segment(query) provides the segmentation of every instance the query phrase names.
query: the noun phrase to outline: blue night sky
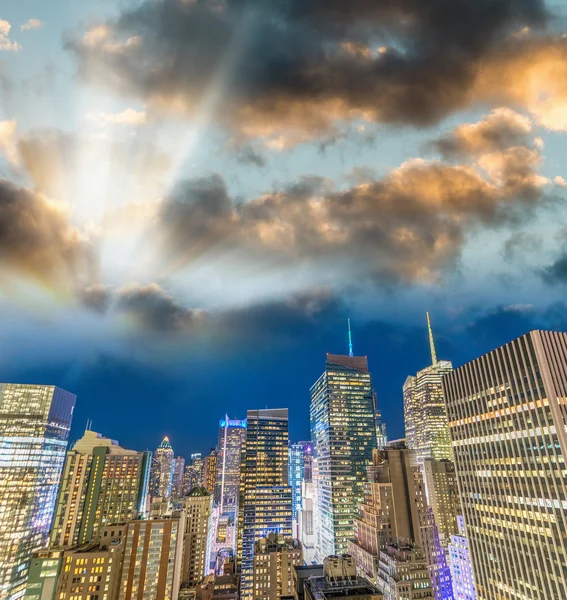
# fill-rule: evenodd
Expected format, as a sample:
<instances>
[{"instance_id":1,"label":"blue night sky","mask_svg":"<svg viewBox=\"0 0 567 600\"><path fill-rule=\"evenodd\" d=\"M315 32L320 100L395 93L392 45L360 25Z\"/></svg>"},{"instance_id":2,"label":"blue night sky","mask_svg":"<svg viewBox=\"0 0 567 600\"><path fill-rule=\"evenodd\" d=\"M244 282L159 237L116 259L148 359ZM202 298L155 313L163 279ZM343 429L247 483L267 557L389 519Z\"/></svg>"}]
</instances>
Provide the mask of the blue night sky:
<instances>
[{"instance_id":1,"label":"blue night sky","mask_svg":"<svg viewBox=\"0 0 567 600\"><path fill-rule=\"evenodd\" d=\"M407 376L430 364L424 312L431 312L439 356L457 366L533 328L567 328L566 136L567 132L567 3L538 0L351 0L52 0L3 1L0 13L0 379L7 382L52 383L78 394L72 438L77 439L88 418L94 429L133 449L153 449L168 434L177 453L206 452L215 442L220 417L244 418L247 408L289 407L292 440L308 438L309 387L324 369L325 352L347 353L347 317L352 319L355 353L367 355L390 438L403 436L402 384Z\"/></svg>"}]
</instances>

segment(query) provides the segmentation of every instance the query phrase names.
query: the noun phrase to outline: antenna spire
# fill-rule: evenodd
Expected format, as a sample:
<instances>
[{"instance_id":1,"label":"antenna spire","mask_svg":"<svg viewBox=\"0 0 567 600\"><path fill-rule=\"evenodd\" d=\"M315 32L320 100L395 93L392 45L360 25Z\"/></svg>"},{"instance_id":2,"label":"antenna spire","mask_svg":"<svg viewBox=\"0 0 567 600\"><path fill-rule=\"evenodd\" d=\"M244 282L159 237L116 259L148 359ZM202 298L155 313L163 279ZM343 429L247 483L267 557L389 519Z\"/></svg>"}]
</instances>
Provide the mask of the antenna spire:
<instances>
[{"instance_id":1,"label":"antenna spire","mask_svg":"<svg viewBox=\"0 0 567 600\"><path fill-rule=\"evenodd\" d=\"M429 312L426 313L427 319L428 332L430 348L432 360L432 365L436 365L438 361L437 362L437 358L434 341Z\"/></svg>"},{"instance_id":2,"label":"antenna spire","mask_svg":"<svg viewBox=\"0 0 567 600\"><path fill-rule=\"evenodd\" d=\"M348 320L348 338L349 352L349 356L352 357L354 356L353 353L352 334L351 331L351 326L350 317Z\"/></svg>"}]
</instances>

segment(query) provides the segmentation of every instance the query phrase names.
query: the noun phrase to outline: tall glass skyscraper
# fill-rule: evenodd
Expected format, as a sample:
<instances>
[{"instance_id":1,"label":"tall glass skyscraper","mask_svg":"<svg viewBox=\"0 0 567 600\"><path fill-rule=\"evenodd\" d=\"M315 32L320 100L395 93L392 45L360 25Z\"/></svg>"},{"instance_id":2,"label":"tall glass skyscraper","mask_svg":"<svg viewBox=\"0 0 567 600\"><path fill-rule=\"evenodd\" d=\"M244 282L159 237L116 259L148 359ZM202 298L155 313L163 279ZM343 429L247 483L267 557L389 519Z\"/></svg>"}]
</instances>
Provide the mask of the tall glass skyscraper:
<instances>
[{"instance_id":1,"label":"tall glass skyscraper","mask_svg":"<svg viewBox=\"0 0 567 600\"><path fill-rule=\"evenodd\" d=\"M172 496L175 465L174 458L174 452L168 437L166 436L155 451L151 469L150 488L152 497L170 498Z\"/></svg>"},{"instance_id":2,"label":"tall glass skyscraper","mask_svg":"<svg viewBox=\"0 0 567 600\"><path fill-rule=\"evenodd\" d=\"M82 438L78 440L67 454L50 540L52 546L71 546L88 542L98 535L105 525L132 520L145 513L147 501L151 453L124 449L115 441L104 437L95 431L86 430Z\"/></svg>"},{"instance_id":3,"label":"tall glass skyscraper","mask_svg":"<svg viewBox=\"0 0 567 600\"><path fill-rule=\"evenodd\" d=\"M288 480L292 490L292 519L297 522L297 511L302 508L302 481L311 481L312 445L310 442L303 441L289 445L289 467Z\"/></svg>"},{"instance_id":4,"label":"tall glass skyscraper","mask_svg":"<svg viewBox=\"0 0 567 600\"><path fill-rule=\"evenodd\" d=\"M353 537L353 522L358 514L358 508L363 499L363 484L366 478L366 468L372 459L372 452L376 447L376 426L372 383L366 357L361 357L327 354L325 371L312 387L310 412L311 434L317 461L317 477L314 483L316 487L318 531L318 560L322 561L324 557L347 552L347 540Z\"/></svg>"},{"instance_id":5,"label":"tall glass skyscraper","mask_svg":"<svg viewBox=\"0 0 567 600\"><path fill-rule=\"evenodd\" d=\"M240 481L241 466L240 461L242 448L246 437L246 430L247 424L246 420L229 419L227 415L219 424L218 447L215 495L215 501L218 505L220 514L227 513L235 514L237 509Z\"/></svg>"},{"instance_id":6,"label":"tall glass skyscraper","mask_svg":"<svg viewBox=\"0 0 567 600\"><path fill-rule=\"evenodd\" d=\"M23 596L32 553L46 546L52 521L66 450L76 396L57 387L40 385L0 384L0 600L17 600Z\"/></svg>"},{"instance_id":7,"label":"tall glass skyscraper","mask_svg":"<svg viewBox=\"0 0 567 600\"><path fill-rule=\"evenodd\" d=\"M444 377L443 382L455 459L456 473L479 600L502 598L518 600L564 600L567 596L567 333L533 331L460 367Z\"/></svg>"},{"instance_id":8,"label":"tall glass skyscraper","mask_svg":"<svg viewBox=\"0 0 567 600\"><path fill-rule=\"evenodd\" d=\"M453 370L451 362L437 359L430 322L427 314L428 327L432 361L432 365L418 372L416 376L408 376L403 387L405 428L407 447L416 451L418 461L422 462L427 459L442 460L447 459L452 461L452 454L447 415L443 396L442 377Z\"/></svg>"},{"instance_id":9,"label":"tall glass skyscraper","mask_svg":"<svg viewBox=\"0 0 567 600\"><path fill-rule=\"evenodd\" d=\"M247 422L246 437L241 456L241 471L239 499L237 557L241 567L241 599L248 600L252 597L254 550L255 543L273 533L281 534L285 538L292 537L292 493L288 481L288 409L267 409L265 410L251 410L247 412Z\"/></svg>"}]
</instances>

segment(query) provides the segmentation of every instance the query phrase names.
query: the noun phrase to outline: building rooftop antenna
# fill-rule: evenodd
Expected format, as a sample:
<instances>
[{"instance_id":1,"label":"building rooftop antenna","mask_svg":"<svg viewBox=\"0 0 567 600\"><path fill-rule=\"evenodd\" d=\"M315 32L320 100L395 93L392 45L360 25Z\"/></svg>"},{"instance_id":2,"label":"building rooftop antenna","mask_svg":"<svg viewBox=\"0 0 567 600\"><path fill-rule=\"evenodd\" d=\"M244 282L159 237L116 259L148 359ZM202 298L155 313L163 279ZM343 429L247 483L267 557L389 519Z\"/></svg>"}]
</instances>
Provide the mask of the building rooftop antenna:
<instances>
[{"instance_id":1,"label":"building rooftop antenna","mask_svg":"<svg viewBox=\"0 0 567 600\"><path fill-rule=\"evenodd\" d=\"M349 356L353 358L353 350L352 337L351 326L350 317L348 320L348 338L349 352Z\"/></svg>"},{"instance_id":2,"label":"building rooftop antenna","mask_svg":"<svg viewBox=\"0 0 567 600\"><path fill-rule=\"evenodd\" d=\"M428 331L429 341L432 361L432 365L436 365L438 361L437 358L434 341L430 318L429 312L426 312Z\"/></svg>"}]
</instances>

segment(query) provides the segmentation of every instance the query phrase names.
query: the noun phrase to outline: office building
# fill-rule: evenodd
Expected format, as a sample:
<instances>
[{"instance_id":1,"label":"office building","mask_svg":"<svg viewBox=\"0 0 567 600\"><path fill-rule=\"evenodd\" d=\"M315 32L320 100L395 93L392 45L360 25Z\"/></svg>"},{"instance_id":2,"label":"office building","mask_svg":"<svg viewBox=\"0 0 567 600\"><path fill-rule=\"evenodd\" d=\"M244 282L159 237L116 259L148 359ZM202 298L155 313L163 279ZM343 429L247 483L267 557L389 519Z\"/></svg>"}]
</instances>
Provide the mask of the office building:
<instances>
[{"instance_id":1,"label":"office building","mask_svg":"<svg viewBox=\"0 0 567 600\"><path fill-rule=\"evenodd\" d=\"M215 492L215 501L219 508L221 514L228 513L236 515L240 487L241 453L246 437L247 420L234 420L226 417L219 422L217 469L217 476Z\"/></svg>"},{"instance_id":2,"label":"office building","mask_svg":"<svg viewBox=\"0 0 567 600\"><path fill-rule=\"evenodd\" d=\"M194 487L202 487L204 482L204 462L201 453L195 453L190 456L190 464L186 466L184 477L184 494L187 495Z\"/></svg>"},{"instance_id":3,"label":"office building","mask_svg":"<svg viewBox=\"0 0 567 600\"><path fill-rule=\"evenodd\" d=\"M313 565L309 564L301 566L297 565L293 567L293 592L294 600L304 600L305 596L305 582L312 577L320 577L324 576L324 568L322 564L318 565Z\"/></svg>"},{"instance_id":4,"label":"office building","mask_svg":"<svg viewBox=\"0 0 567 600\"><path fill-rule=\"evenodd\" d=\"M431 600L435 598L424 554L419 547L409 542L400 541L388 543L380 552L378 579L378 588L384 593L384 600Z\"/></svg>"},{"instance_id":5,"label":"office building","mask_svg":"<svg viewBox=\"0 0 567 600\"><path fill-rule=\"evenodd\" d=\"M454 463L448 460L440 460L426 459L423 464L423 472L427 494L428 502L432 509L439 536L440 542L443 548L447 549L452 535L458 532L457 516L461 513L461 508Z\"/></svg>"},{"instance_id":6,"label":"office building","mask_svg":"<svg viewBox=\"0 0 567 600\"><path fill-rule=\"evenodd\" d=\"M319 576L315 575L303 580L304 600L336 600L340 598L357 598L361 600L383 600L383 596L372 583L365 578L357 575L356 566L353 559L348 555L341 555L324 558L323 575Z\"/></svg>"},{"instance_id":7,"label":"office building","mask_svg":"<svg viewBox=\"0 0 567 600\"><path fill-rule=\"evenodd\" d=\"M0 600L16 600L23 596L32 553L47 546L61 476L76 396L55 386L36 385L0 384Z\"/></svg>"},{"instance_id":8,"label":"office building","mask_svg":"<svg viewBox=\"0 0 567 600\"><path fill-rule=\"evenodd\" d=\"M458 534L451 535L451 541L449 545L449 552L450 566L454 600L477 600L476 589L470 555L464 520L463 516L458 516L457 520L458 524Z\"/></svg>"},{"instance_id":9,"label":"office building","mask_svg":"<svg viewBox=\"0 0 567 600\"><path fill-rule=\"evenodd\" d=\"M86 430L82 438L67 452L49 544L56 547L74 546L88 542L96 536L105 525L131 520L144 513L146 509L149 474L152 455L148 452L138 452L120 447L116 441L104 437L95 431Z\"/></svg>"},{"instance_id":10,"label":"office building","mask_svg":"<svg viewBox=\"0 0 567 600\"><path fill-rule=\"evenodd\" d=\"M567 419L567 333L532 331L466 364L445 376L443 382L458 481L478 599L511 598L515 600L558 600L567 598L567 475L565 465L567 446L565 423Z\"/></svg>"},{"instance_id":11,"label":"office building","mask_svg":"<svg viewBox=\"0 0 567 600\"><path fill-rule=\"evenodd\" d=\"M62 564L57 587L56 598L62 600L97 600L117 600L124 552L124 541L128 525L124 523L103 528L100 536L97 540L63 552Z\"/></svg>"},{"instance_id":12,"label":"office building","mask_svg":"<svg viewBox=\"0 0 567 600\"><path fill-rule=\"evenodd\" d=\"M297 540L284 538L276 533L270 533L266 538L256 541L254 551L253 582L253 600L278 600L283 596L293 595L293 567L303 565L303 555L301 545Z\"/></svg>"},{"instance_id":13,"label":"office building","mask_svg":"<svg viewBox=\"0 0 567 600\"><path fill-rule=\"evenodd\" d=\"M213 587L213 594L211 600L239 600L240 578L237 574L231 573L215 576Z\"/></svg>"},{"instance_id":14,"label":"office building","mask_svg":"<svg viewBox=\"0 0 567 600\"><path fill-rule=\"evenodd\" d=\"M445 459L452 460L451 443L442 386L442 377L452 371L452 365L450 361L437 360L436 352L429 318L427 314L432 364L424 369L418 372L416 376L409 376L406 380L403 387L405 430L406 428L406 443L408 448L416 451L418 461L422 462L426 459L441 460Z\"/></svg>"},{"instance_id":15,"label":"office building","mask_svg":"<svg viewBox=\"0 0 567 600\"><path fill-rule=\"evenodd\" d=\"M183 583L194 587L203 580L209 572L209 561L212 536L212 519L213 497L203 486L197 486L192 489L184 499L183 504L186 515L186 522L183 546L184 550L183 555L182 579Z\"/></svg>"},{"instance_id":16,"label":"office building","mask_svg":"<svg viewBox=\"0 0 567 600\"><path fill-rule=\"evenodd\" d=\"M292 519L297 522L297 513L301 506L301 488L303 480L311 481L312 464L312 444L309 442L298 442L289 446L289 463L288 482L292 489ZM306 467L307 469L307 478L306 475Z\"/></svg>"},{"instance_id":17,"label":"office building","mask_svg":"<svg viewBox=\"0 0 567 600\"><path fill-rule=\"evenodd\" d=\"M298 538L302 546L305 563L309 565L314 563L316 556L316 535L314 519L314 504L313 491L314 485L312 481L309 482L304 480L302 483L302 498L301 507L298 511L298 520L297 524Z\"/></svg>"},{"instance_id":18,"label":"office building","mask_svg":"<svg viewBox=\"0 0 567 600\"><path fill-rule=\"evenodd\" d=\"M58 598L56 595L59 576L63 559L64 549L47 549L34 552L30 563L29 574L26 584L25 594L24 596L25 600L54 600Z\"/></svg>"},{"instance_id":19,"label":"office building","mask_svg":"<svg viewBox=\"0 0 567 600\"><path fill-rule=\"evenodd\" d=\"M181 582L183 543L186 517L184 511L178 511L171 516L130 522L128 527L119 594L119 600L177 600Z\"/></svg>"},{"instance_id":20,"label":"office building","mask_svg":"<svg viewBox=\"0 0 567 600\"><path fill-rule=\"evenodd\" d=\"M217 472L217 451L213 448L208 456L205 457L204 464L204 478L203 485L210 493L214 495L215 491Z\"/></svg>"},{"instance_id":21,"label":"office building","mask_svg":"<svg viewBox=\"0 0 567 600\"><path fill-rule=\"evenodd\" d=\"M372 450L376 448L376 430L373 388L366 357L358 357L327 354L325 371L312 387L310 413L311 436L317 461L317 478L313 480L317 488L318 547L318 561L325 556L345 553L347 549L347 540L353 537L353 522L358 514L358 507L363 497L363 483L366 477L366 466L372 459Z\"/></svg>"},{"instance_id":22,"label":"office building","mask_svg":"<svg viewBox=\"0 0 567 600\"><path fill-rule=\"evenodd\" d=\"M241 567L241 595L244 600L249 600L253 594L253 571L255 543L273 533L277 533L286 538L292 538L292 494L288 482L288 409L283 409L248 410L246 436L242 454L238 521L237 560Z\"/></svg>"},{"instance_id":23,"label":"office building","mask_svg":"<svg viewBox=\"0 0 567 600\"><path fill-rule=\"evenodd\" d=\"M173 470L172 493L172 497L175 499L181 499L184 495L184 482L185 460L183 457L176 457L174 460Z\"/></svg>"},{"instance_id":24,"label":"office building","mask_svg":"<svg viewBox=\"0 0 567 600\"><path fill-rule=\"evenodd\" d=\"M158 447L154 454L151 470L150 489L151 487L151 497L171 498L172 494L174 471L174 452L168 437L166 436Z\"/></svg>"},{"instance_id":25,"label":"office building","mask_svg":"<svg viewBox=\"0 0 567 600\"><path fill-rule=\"evenodd\" d=\"M381 411L378 406L377 394L374 392L374 407L375 413L376 433L376 437L377 449L381 450L385 448L388 444L388 440L386 426L382 419L382 415Z\"/></svg>"}]
</instances>

